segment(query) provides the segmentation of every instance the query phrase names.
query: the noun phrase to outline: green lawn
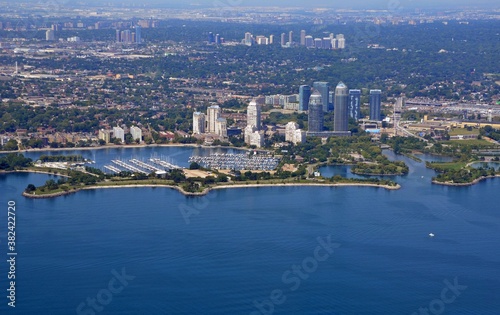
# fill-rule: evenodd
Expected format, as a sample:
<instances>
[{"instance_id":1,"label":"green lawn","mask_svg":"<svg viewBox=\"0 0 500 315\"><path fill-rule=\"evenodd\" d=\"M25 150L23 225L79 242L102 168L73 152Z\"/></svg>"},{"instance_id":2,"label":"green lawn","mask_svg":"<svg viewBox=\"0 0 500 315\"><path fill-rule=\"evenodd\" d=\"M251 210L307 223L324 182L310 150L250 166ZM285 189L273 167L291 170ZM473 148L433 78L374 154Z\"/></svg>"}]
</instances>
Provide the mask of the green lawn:
<instances>
[{"instance_id":1,"label":"green lawn","mask_svg":"<svg viewBox=\"0 0 500 315\"><path fill-rule=\"evenodd\" d=\"M468 164L465 162L446 162L442 163L432 163L430 164L432 169L441 170L441 171L448 170L453 170L457 171L465 167Z\"/></svg>"},{"instance_id":2,"label":"green lawn","mask_svg":"<svg viewBox=\"0 0 500 315\"><path fill-rule=\"evenodd\" d=\"M485 140L471 139L473 140L455 140L445 141L441 143L444 144L457 144L465 146L469 146L486 147L495 147L495 144L493 144Z\"/></svg>"},{"instance_id":3,"label":"green lawn","mask_svg":"<svg viewBox=\"0 0 500 315\"><path fill-rule=\"evenodd\" d=\"M451 130L450 129L449 134L450 136L459 135L479 135L479 130L477 129L468 130L464 128L455 128Z\"/></svg>"}]
</instances>

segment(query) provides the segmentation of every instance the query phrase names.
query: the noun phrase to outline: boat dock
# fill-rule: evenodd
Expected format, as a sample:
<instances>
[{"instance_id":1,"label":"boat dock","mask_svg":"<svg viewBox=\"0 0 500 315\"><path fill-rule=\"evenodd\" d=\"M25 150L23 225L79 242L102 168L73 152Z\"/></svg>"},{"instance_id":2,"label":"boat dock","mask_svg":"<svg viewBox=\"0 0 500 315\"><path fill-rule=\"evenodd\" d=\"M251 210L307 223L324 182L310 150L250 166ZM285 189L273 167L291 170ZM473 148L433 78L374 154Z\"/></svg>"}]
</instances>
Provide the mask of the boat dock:
<instances>
[{"instance_id":1,"label":"boat dock","mask_svg":"<svg viewBox=\"0 0 500 315\"><path fill-rule=\"evenodd\" d=\"M168 162L161 160L158 158L151 158L150 161L155 164L158 165L159 165L169 170L177 169L181 169L183 167L178 166Z\"/></svg>"},{"instance_id":2,"label":"boat dock","mask_svg":"<svg viewBox=\"0 0 500 315\"><path fill-rule=\"evenodd\" d=\"M147 175L158 172L160 173L176 169L183 169L180 166L170 163L158 158L153 158L149 159L149 162L142 161L136 158L132 158L127 162L120 160L116 159L111 161L113 165L104 165L104 169L113 173L119 173L125 170L135 173L141 173Z\"/></svg>"},{"instance_id":3,"label":"boat dock","mask_svg":"<svg viewBox=\"0 0 500 315\"><path fill-rule=\"evenodd\" d=\"M164 170L157 167L151 165L143 162L139 160L135 159L131 159L130 162L144 169L146 169L152 172L153 172L163 171Z\"/></svg>"},{"instance_id":4,"label":"boat dock","mask_svg":"<svg viewBox=\"0 0 500 315\"><path fill-rule=\"evenodd\" d=\"M270 171L276 169L279 163L279 159L271 156L265 155L230 154L215 153L208 156L192 156L188 159L190 163L195 162L206 168L213 169L247 170L257 170Z\"/></svg>"},{"instance_id":5,"label":"boat dock","mask_svg":"<svg viewBox=\"0 0 500 315\"><path fill-rule=\"evenodd\" d=\"M118 160L112 160L111 162L121 167L133 172L142 173L146 175L149 175L149 173L134 166L122 161Z\"/></svg>"},{"instance_id":6,"label":"boat dock","mask_svg":"<svg viewBox=\"0 0 500 315\"><path fill-rule=\"evenodd\" d=\"M104 168L114 173L120 173L121 171L121 170L111 165L105 165Z\"/></svg>"}]
</instances>

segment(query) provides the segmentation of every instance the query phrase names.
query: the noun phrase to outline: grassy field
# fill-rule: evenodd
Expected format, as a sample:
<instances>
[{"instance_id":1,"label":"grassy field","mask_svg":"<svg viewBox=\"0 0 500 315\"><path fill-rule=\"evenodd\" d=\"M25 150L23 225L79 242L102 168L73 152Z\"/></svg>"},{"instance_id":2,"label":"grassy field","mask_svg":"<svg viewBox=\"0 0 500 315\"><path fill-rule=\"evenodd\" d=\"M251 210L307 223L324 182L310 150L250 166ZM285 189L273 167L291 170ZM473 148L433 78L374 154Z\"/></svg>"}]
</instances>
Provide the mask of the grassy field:
<instances>
[{"instance_id":1,"label":"grassy field","mask_svg":"<svg viewBox=\"0 0 500 315\"><path fill-rule=\"evenodd\" d=\"M479 130L477 129L468 130L464 128L455 128L451 130L450 129L449 134L450 136L459 135L479 135Z\"/></svg>"},{"instance_id":2,"label":"grassy field","mask_svg":"<svg viewBox=\"0 0 500 315\"><path fill-rule=\"evenodd\" d=\"M441 143L444 144L459 144L465 146L474 146L487 148L489 147L493 148L497 148L499 147L485 140L471 139L473 140L455 140L445 141Z\"/></svg>"},{"instance_id":3,"label":"grassy field","mask_svg":"<svg viewBox=\"0 0 500 315\"><path fill-rule=\"evenodd\" d=\"M441 170L454 170L456 171L461 169L465 167L468 164L465 162L446 162L442 163L431 163L431 168Z\"/></svg>"}]
</instances>

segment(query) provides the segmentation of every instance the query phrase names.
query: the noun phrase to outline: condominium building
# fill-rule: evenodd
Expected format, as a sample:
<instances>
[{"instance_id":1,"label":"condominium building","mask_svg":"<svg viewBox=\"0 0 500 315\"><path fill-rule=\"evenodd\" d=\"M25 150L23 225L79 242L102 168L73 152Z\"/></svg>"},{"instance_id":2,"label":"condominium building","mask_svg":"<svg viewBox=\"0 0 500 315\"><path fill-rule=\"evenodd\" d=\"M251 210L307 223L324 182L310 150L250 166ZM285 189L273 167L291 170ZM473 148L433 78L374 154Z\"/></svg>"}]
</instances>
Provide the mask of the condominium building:
<instances>
[{"instance_id":1,"label":"condominium building","mask_svg":"<svg viewBox=\"0 0 500 315\"><path fill-rule=\"evenodd\" d=\"M125 141L125 134L124 129L118 126L114 127L113 128L113 134L114 138L120 139L120 140L123 144Z\"/></svg>"},{"instance_id":2,"label":"condominium building","mask_svg":"<svg viewBox=\"0 0 500 315\"><path fill-rule=\"evenodd\" d=\"M216 125L217 119L219 119L221 115L221 108L217 105L213 105L208 108L207 115L207 130L205 130L209 133L216 133Z\"/></svg>"},{"instance_id":3,"label":"condominium building","mask_svg":"<svg viewBox=\"0 0 500 315\"><path fill-rule=\"evenodd\" d=\"M142 131L139 127L133 126L130 128L130 132L131 134L133 139L136 140L142 141Z\"/></svg>"},{"instance_id":4,"label":"condominium building","mask_svg":"<svg viewBox=\"0 0 500 315\"><path fill-rule=\"evenodd\" d=\"M201 134L205 133L206 115L200 112L194 112L193 115L193 134Z\"/></svg>"}]
</instances>

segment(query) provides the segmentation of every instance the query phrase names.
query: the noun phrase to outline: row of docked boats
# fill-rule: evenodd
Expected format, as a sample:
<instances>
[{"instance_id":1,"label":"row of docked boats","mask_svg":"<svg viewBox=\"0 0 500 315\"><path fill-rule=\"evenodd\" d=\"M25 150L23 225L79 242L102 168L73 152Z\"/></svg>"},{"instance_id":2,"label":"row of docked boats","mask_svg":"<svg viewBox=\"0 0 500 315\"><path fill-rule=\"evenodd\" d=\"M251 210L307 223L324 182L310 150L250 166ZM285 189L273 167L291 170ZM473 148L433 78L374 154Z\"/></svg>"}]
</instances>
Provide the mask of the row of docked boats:
<instances>
[{"instance_id":1,"label":"row of docked boats","mask_svg":"<svg viewBox=\"0 0 500 315\"><path fill-rule=\"evenodd\" d=\"M206 168L213 169L245 170L257 170L270 171L276 169L279 163L279 159L278 158L266 155L231 154L227 153L217 153L206 156L191 156L188 161L191 163L195 162Z\"/></svg>"},{"instance_id":2,"label":"row of docked boats","mask_svg":"<svg viewBox=\"0 0 500 315\"><path fill-rule=\"evenodd\" d=\"M181 169L181 167L157 158L150 158L149 163L136 159L132 159L127 162L116 159L111 161L113 165L104 165L104 169L110 172L115 173L119 173L125 170L130 171L134 173L141 173L147 175L154 172L155 173L173 170L174 169Z\"/></svg>"}]
</instances>

